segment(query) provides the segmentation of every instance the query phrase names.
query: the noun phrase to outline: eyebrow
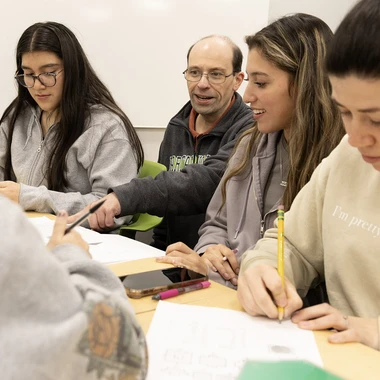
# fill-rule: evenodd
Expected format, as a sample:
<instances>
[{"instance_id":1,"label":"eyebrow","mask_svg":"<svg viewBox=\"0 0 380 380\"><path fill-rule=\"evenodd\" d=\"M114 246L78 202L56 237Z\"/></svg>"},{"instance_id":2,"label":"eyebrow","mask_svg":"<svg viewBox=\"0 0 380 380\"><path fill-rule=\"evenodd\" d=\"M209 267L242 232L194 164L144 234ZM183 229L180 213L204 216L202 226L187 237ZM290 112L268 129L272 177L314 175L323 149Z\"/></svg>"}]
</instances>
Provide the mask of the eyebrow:
<instances>
[{"instance_id":1,"label":"eyebrow","mask_svg":"<svg viewBox=\"0 0 380 380\"><path fill-rule=\"evenodd\" d=\"M369 113L380 112L380 107L371 107L373 108L359 109L358 112L365 113ZM341 107L346 108L345 106L341 104L337 101L334 99L333 99L336 104L336 105Z\"/></svg>"},{"instance_id":2,"label":"eyebrow","mask_svg":"<svg viewBox=\"0 0 380 380\"><path fill-rule=\"evenodd\" d=\"M207 70L210 71L219 70L222 71L228 71L224 68L220 67L213 67ZM201 67L196 65L191 65L193 66L189 66L188 69L201 69Z\"/></svg>"},{"instance_id":3,"label":"eyebrow","mask_svg":"<svg viewBox=\"0 0 380 380\"><path fill-rule=\"evenodd\" d=\"M47 64L46 64L40 67L39 69L42 69L54 67L61 65L58 63L49 63ZM31 70L31 68L27 66L23 65L21 65L22 70L23 69L27 69Z\"/></svg>"},{"instance_id":4,"label":"eyebrow","mask_svg":"<svg viewBox=\"0 0 380 380\"><path fill-rule=\"evenodd\" d=\"M255 72L247 73L248 75L255 76L255 75L257 76L259 75L268 77L269 75L264 72L256 71Z\"/></svg>"}]
</instances>

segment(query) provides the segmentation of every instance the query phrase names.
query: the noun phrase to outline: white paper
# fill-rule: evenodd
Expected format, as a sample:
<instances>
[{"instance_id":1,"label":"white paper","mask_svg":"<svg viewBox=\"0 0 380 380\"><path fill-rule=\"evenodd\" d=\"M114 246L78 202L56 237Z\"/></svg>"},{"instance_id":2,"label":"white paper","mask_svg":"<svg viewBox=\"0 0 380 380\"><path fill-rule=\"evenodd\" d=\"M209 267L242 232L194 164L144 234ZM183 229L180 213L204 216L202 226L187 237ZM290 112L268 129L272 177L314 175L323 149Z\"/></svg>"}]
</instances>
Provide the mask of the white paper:
<instances>
[{"instance_id":1,"label":"white paper","mask_svg":"<svg viewBox=\"0 0 380 380\"><path fill-rule=\"evenodd\" d=\"M43 239L47 242L51 237L55 221L46 217L38 217L36 218L29 218L29 220L38 230ZM88 244L98 244L102 242L102 234L92 230L79 226L74 228L82 237Z\"/></svg>"},{"instance_id":2,"label":"white paper","mask_svg":"<svg viewBox=\"0 0 380 380\"><path fill-rule=\"evenodd\" d=\"M262 317L252 317L243 312L218 308L171 303L160 300L147 335L149 355L149 368L147 380L192 380L196 379L209 380L232 380L237 378L241 371L246 360L274 361L283 360L305 360L321 367L323 366L321 358L312 332L300 329L290 321L279 322Z\"/></svg>"},{"instance_id":3,"label":"white paper","mask_svg":"<svg viewBox=\"0 0 380 380\"><path fill-rule=\"evenodd\" d=\"M144 258L164 256L162 255L166 254L162 251L141 242L115 234L101 234L95 231L80 226L75 228L75 229L89 245L90 252L94 260L107 264L121 262L131 261ZM51 236L54 224L54 221L46 217L39 217L35 218L29 218L29 220L37 229L46 244Z\"/></svg>"},{"instance_id":4,"label":"white paper","mask_svg":"<svg viewBox=\"0 0 380 380\"><path fill-rule=\"evenodd\" d=\"M112 234L102 234L103 243L95 245L90 245L90 252L94 260L107 264L119 262L124 262L147 258L164 256L165 252L138 241L120 235Z\"/></svg>"}]
</instances>

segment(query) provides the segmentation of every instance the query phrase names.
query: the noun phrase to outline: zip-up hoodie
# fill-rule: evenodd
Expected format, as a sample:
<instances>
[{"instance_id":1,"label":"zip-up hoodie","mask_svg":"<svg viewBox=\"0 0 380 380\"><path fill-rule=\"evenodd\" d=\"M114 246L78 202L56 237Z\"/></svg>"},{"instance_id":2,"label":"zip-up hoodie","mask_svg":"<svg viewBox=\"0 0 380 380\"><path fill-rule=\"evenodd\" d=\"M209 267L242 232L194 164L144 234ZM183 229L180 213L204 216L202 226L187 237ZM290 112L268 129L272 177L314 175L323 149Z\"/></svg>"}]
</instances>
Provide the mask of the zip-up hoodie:
<instances>
[{"instance_id":1,"label":"zip-up hoodie","mask_svg":"<svg viewBox=\"0 0 380 380\"><path fill-rule=\"evenodd\" d=\"M77 246L69 244L59 245L49 252L36 230L27 219L20 207L0 195L0 228L2 235L0 249L1 260L0 275L1 296L0 301L0 371L2 379L23 379L58 380L75 379L88 380L111 379L145 379L147 371L147 353L144 335L136 319L121 282L107 267L90 259L86 252Z\"/></svg>"},{"instance_id":2,"label":"zip-up hoodie","mask_svg":"<svg viewBox=\"0 0 380 380\"><path fill-rule=\"evenodd\" d=\"M11 150L12 168L15 175L13 180L21 184L19 203L24 210L53 213L63 209L67 210L70 215L83 209L87 205L105 196L109 187L128 182L133 178L137 177L137 163L128 139L127 133L119 117L99 104L91 107L91 116L86 120L84 132L69 149L66 158L68 187L61 192L52 191L47 188L46 169L48 154L54 141L59 123L50 128L43 138L40 122L41 109L28 106L17 119L14 129ZM5 154L9 131L8 120L0 125L0 181L4 180Z\"/></svg>"},{"instance_id":3,"label":"zip-up hoodie","mask_svg":"<svg viewBox=\"0 0 380 380\"><path fill-rule=\"evenodd\" d=\"M276 148L282 135L282 131L263 135L252 158L251 165L247 166L246 170L237 177L232 177L227 184L226 195L226 201L222 209L218 212L222 202L221 187L224 179L244 158L246 146L252 136L247 136L242 140L230 161L227 169L207 209L206 220L199 230L200 238L194 250L200 254L205 252L209 246L222 244L232 249L238 249L236 256L239 262L242 254L262 237L265 230L272 227L277 214L276 210L281 198L271 207L270 211L264 215L265 191L276 157ZM209 276L213 280L236 289L229 281L224 280L220 274L210 271ZM274 178L272 183L277 183L280 188L281 178ZM287 177L287 172L283 174ZM284 186L281 190L285 190Z\"/></svg>"},{"instance_id":4,"label":"zip-up hoodie","mask_svg":"<svg viewBox=\"0 0 380 380\"><path fill-rule=\"evenodd\" d=\"M189 128L189 119L192 108L190 101L172 118L166 130L164 138L160 148L159 162L165 165L169 170L161 173L154 178L134 179L128 184L112 188L121 203L121 215L126 215L143 212L166 217L167 225L167 234L166 245L181 240L193 248L198 239L198 230L204 219L204 214L211 198L225 170L227 161L239 135L254 124L252 111L242 100L241 96L235 92L235 102L215 127L207 134L199 136L195 142ZM195 165L188 165L195 161Z\"/></svg>"},{"instance_id":5,"label":"zip-up hoodie","mask_svg":"<svg viewBox=\"0 0 380 380\"><path fill-rule=\"evenodd\" d=\"M314 281L325 281L330 304L346 315L373 318L380 315L380 305L379 301L380 289L379 273L380 263L379 245L380 233L379 211L380 207L380 173L363 160L359 151L349 145L346 135L337 148L315 170L310 181L297 195L289 211L285 213L285 275L296 287L301 297L305 294ZM265 262L277 268L277 228L266 231L264 238L258 241L254 250L248 250L242 257L241 274L253 265Z\"/></svg>"}]
</instances>

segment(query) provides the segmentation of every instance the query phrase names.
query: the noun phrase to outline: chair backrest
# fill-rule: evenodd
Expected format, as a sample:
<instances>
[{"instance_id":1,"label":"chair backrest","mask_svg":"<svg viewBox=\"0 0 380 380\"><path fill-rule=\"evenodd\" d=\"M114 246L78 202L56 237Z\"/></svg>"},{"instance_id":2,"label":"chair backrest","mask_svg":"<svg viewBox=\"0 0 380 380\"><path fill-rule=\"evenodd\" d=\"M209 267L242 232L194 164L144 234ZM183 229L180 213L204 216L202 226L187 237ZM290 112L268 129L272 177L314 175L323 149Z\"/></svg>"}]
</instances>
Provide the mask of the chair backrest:
<instances>
[{"instance_id":1,"label":"chair backrest","mask_svg":"<svg viewBox=\"0 0 380 380\"><path fill-rule=\"evenodd\" d=\"M140 168L139 177L140 178L151 176L153 178L162 171L166 171L166 167L163 165L159 163L147 160L144 160L143 166Z\"/></svg>"},{"instance_id":2,"label":"chair backrest","mask_svg":"<svg viewBox=\"0 0 380 380\"><path fill-rule=\"evenodd\" d=\"M148 231L160 224L163 218L145 213L138 213L133 216L130 223L127 225L121 226L119 234L127 237L134 238L137 230L143 232ZM143 166L140 168L139 177L140 178L151 176L153 178L162 171L166 171L166 167L159 163L147 160L144 160Z\"/></svg>"}]
</instances>

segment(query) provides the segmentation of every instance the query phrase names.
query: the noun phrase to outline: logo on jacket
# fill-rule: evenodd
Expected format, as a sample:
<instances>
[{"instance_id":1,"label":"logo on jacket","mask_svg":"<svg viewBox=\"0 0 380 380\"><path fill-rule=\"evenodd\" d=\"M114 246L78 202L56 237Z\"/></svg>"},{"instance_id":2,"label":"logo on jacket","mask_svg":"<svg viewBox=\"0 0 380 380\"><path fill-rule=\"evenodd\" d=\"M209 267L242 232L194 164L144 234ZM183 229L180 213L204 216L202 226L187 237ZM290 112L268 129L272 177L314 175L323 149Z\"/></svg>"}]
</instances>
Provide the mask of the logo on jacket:
<instances>
[{"instance_id":1,"label":"logo on jacket","mask_svg":"<svg viewBox=\"0 0 380 380\"><path fill-rule=\"evenodd\" d=\"M174 155L170 156L170 165L168 171L180 171L186 166L190 164L204 164L205 160L210 156L209 154L205 155L201 155L191 154L193 155L188 155L176 156Z\"/></svg>"}]
</instances>

